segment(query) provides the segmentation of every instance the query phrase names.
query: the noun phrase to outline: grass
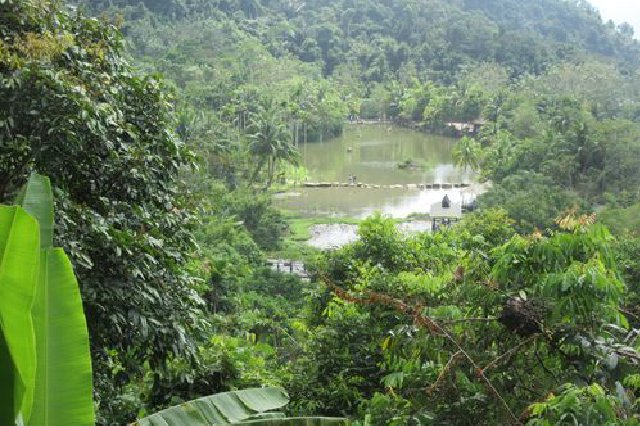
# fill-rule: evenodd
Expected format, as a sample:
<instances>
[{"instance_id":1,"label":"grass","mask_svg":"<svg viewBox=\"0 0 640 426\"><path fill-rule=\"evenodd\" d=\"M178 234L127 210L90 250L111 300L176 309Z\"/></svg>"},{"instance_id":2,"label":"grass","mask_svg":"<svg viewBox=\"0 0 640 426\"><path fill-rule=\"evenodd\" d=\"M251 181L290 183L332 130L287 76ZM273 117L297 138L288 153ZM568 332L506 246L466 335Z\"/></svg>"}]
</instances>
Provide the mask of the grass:
<instances>
[{"instance_id":1,"label":"grass","mask_svg":"<svg viewBox=\"0 0 640 426\"><path fill-rule=\"evenodd\" d=\"M327 224L353 224L358 225L362 220L351 218L337 218L311 217L304 217L294 214L286 215L290 228L290 236L289 238L295 241L306 241L311 238L311 228L316 225Z\"/></svg>"},{"instance_id":2,"label":"grass","mask_svg":"<svg viewBox=\"0 0 640 426\"><path fill-rule=\"evenodd\" d=\"M282 249L268 253L268 257L295 260L303 260L317 256L321 251L306 244L311 237L311 228L316 225L325 224L359 224L362 220L353 218L304 217L298 213L290 211L283 210L282 213L289 225L289 234L284 240Z\"/></svg>"},{"instance_id":3,"label":"grass","mask_svg":"<svg viewBox=\"0 0 640 426\"><path fill-rule=\"evenodd\" d=\"M307 242L311 237L311 228L316 225L327 224L348 224L359 225L363 220L347 217L330 218L326 217L307 217L303 216L297 212L286 210L281 210L282 214L289 225L289 235L284 238L282 249L267 253L267 257L291 260L303 260L311 259L318 255L321 251L308 245ZM400 223L409 222L413 220L427 220L431 217L427 214L414 214L405 219L394 219L394 223Z\"/></svg>"}]
</instances>

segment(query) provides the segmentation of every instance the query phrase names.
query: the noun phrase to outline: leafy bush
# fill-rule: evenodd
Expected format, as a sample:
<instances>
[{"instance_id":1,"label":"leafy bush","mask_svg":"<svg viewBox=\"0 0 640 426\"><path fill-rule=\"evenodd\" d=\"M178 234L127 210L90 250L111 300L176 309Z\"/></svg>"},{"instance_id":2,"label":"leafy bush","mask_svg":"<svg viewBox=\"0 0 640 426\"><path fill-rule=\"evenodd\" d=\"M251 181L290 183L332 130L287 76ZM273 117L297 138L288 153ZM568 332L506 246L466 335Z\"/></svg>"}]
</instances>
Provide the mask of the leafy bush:
<instances>
[{"instance_id":1,"label":"leafy bush","mask_svg":"<svg viewBox=\"0 0 640 426\"><path fill-rule=\"evenodd\" d=\"M574 207L580 207L581 202L577 195L554 184L550 178L540 174L525 171L516 173L505 178L500 183L496 184L487 192L478 197L478 208L502 208L508 212L508 216L515 221L515 226L518 232L526 233L531 232L535 229L543 230L554 226L554 221L563 213Z\"/></svg>"},{"instance_id":2,"label":"leafy bush","mask_svg":"<svg viewBox=\"0 0 640 426\"><path fill-rule=\"evenodd\" d=\"M280 212L273 208L271 199L268 195L262 194L257 194L249 191L245 192L235 191L230 193L223 201L225 205L224 209L230 214L240 220L250 234L257 245L264 250L274 250L279 248L281 244L283 235L287 226Z\"/></svg>"},{"instance_id":3,"label":"leafy bush","mask_svg":"<svg viewBox=\"0 0 640 426\"><path fill-rule=\"evenodd\" d=\"M617 398L607 394L605 390L597 384L581 387L571 384L567 384L560 389L557 396L551 394L545 402L533 404L530 408L531 415L527 425L534 426L545 426L571 424L590 425L610 425L635 424L633 421L626 422L617 415L621 404Z\"/></svg>"}]
</instances>

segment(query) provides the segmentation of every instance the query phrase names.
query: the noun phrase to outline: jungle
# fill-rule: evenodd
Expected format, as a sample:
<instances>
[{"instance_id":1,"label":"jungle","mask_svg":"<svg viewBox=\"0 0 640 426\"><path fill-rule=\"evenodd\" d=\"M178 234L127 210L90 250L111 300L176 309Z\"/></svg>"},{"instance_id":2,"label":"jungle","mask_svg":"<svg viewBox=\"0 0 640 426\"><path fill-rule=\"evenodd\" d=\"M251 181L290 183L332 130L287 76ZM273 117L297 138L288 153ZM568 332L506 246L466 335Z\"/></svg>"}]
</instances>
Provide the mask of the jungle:
<instances>
[{"instance_id":1,"label":"jungle","mask_svg":"<svg viewBox=\"0 0 640 426\"><path fill-rule=\"evenodd\" d=\"M586 0L0 0L0 396L0 425L208 425L229 424L338 425L639 425L640 417L640 44L631 25L608 21Z\"/></svg>"}]
</instances>

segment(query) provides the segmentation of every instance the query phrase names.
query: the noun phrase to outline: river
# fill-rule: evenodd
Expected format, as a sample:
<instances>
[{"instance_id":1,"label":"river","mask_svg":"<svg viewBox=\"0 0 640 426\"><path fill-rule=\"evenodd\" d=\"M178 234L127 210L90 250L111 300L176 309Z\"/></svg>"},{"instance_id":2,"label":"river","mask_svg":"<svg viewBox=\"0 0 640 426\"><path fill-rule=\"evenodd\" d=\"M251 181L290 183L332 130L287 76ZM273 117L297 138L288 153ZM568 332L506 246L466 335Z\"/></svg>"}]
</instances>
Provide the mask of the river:
<instances>
[{"instance_id":1,"label":"river","mask_svg":"<svg viewBox=\"0 0 640 426\"><path fill-rule=\"evenodd\" d=\"M382 125L346 125L343 136L321 142L308 143L300 146L302 157L301 164L308 171L307 182L335 182L348 183L350 175L355 175L357 182L375 185L438 184L449 183L471 183L470 188L435 189L377 188L336 187L328 188L297 188L286 194L276 195L276 206L310 217L342 217L365 218L376 212L395 218L406 218L412 213L430 214L446 193L453 203L470 202L483 188L476 185L473 174L455 166L451 155L457 139L427 134L386 124ZM397 165L411 160L412 167L401 168Z\"/></svg>"}]
</instances>

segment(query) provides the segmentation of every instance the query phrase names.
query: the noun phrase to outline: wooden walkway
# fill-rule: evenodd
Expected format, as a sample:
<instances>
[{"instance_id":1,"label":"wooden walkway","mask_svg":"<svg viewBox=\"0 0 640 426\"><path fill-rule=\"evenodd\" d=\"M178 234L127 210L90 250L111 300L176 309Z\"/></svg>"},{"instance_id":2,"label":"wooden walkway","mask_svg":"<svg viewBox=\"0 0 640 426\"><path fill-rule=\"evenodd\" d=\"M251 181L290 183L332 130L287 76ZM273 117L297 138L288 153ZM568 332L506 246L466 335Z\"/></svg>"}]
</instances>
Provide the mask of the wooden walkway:
<instances>
[{"instance_id":1,"label":"wooden walkway","mask_svg":"<svg viewBox=\"0 0 640 426\"><path fill-rule=\"evenodd\" d=\"M433 189L438 190L442 189L463 188L468 188L472 185L468 183L438 183L428 184L424 183L412 184L398 184L384 185L361 183L331 182L304 182L301 187L310 188L353 188L376 189L393 189L416 190L429 190Z\"/></svg>"}]
</instances>

